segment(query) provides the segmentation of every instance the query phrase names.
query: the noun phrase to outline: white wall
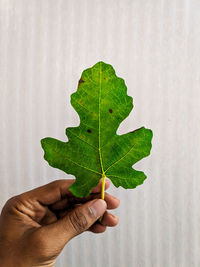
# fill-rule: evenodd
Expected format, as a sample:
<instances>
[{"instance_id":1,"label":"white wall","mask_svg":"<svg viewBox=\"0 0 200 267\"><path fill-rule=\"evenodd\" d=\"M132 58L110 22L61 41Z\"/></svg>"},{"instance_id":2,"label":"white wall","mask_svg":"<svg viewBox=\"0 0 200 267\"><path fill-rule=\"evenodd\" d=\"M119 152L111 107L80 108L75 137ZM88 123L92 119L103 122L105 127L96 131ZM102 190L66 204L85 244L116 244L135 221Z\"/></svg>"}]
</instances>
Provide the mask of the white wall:
<instances>
[{"instance_id":1,"label":"white wall","mask_svg":"<svg viewBox=\"0 0 200 267\"><path fill-rule=\"evenodd\" d=\"M112 187L110 191L121 199L121 205L115 213L120 216L120 223L116 228L107 230L104 234L97 236L87 233L71 241L64 250L56 266L85 267L200 267L200 233L199 229L200 177L200 44L200 0L194 0L31 0L0 0L0 149L1 153L0 168L0 203L1 207L9 197L59 178L70 177L64 173L50 167L43 158L43 152L40 146L40 139L49 136L66 141L65 127L78 125L79 118L70 104L70 94L76 90L78 80L83 70L102 60L113 65L118 76L125 78L128 89L128 94L133 96L135 106L128 119L121 124L120 133L144 126L154 130L152 155L136 165L137 169L142 170L149 176L143 185L133 190L116 189Z\"/></svg>"}]
</instances>

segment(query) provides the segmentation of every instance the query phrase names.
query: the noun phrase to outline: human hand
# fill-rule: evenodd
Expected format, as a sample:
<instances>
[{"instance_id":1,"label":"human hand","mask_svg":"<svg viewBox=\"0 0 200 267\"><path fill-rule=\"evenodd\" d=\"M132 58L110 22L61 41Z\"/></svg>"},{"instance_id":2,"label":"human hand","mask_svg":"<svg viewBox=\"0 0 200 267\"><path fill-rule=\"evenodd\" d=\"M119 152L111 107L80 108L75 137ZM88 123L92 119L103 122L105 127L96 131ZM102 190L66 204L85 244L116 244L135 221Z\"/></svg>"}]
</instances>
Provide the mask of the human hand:
<instances>
[{"instance_id":1,"label":"human hand","mask_svg":"<svg viewBox=\"0 0 200 267\"><path fill-rule=\"evenodd\" d=\"M68 188L75 180L58 180L49 184L42 186L9 199L6 203L2 211L0 218L0 267L7 267L15 266L22 267L33 267L46 266L50 267L54 266L57 257L65 246L72 238L81 233L88 230L94 233L101 233L105 231L107 226L115 226L118 222L118 218L105 210L107 209L116 209L119 205L119 199L105 193L105 201L100 199L101 181L88 197L84 198L80 198L74 197ZM101 225L97 220L104 214ZM109 187L110 182L106 180L105 189Z\"/></svg>"}]
</instances>

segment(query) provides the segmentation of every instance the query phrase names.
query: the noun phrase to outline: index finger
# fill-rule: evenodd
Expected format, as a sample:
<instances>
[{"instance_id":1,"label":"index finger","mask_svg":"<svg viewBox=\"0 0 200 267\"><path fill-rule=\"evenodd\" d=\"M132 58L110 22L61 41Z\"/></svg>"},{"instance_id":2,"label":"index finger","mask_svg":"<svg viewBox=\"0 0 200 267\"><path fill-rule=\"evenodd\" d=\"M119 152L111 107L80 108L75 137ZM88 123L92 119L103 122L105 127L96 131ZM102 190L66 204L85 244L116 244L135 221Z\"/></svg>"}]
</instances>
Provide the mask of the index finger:
<instances>
[{"instance_id":1,"label":"index finger","mask_svg":"<svg viewBox=\"0 0 200 267\"><path fill-rule=\"evenodd\" d=\"M39 187L29 191L22 194L23 195L44 205L50 205L55 203L63 199L64 197L69 196L73 196L73 195L69 189L70 185L74 183L76 179L63 179L61 180L57 180L45 185ZM102 179L99 183L92 191L92 195L94 193L99 193L101 190ZM105 190L109 187L110 183L107 179L105 186Z\"/></svg>"},{"instance_id":2,"label":"index finger","mask_svg":"<svg viewBox=\"0 0 200 267\"><path fill-rule=\"evenodd\" d=\"M41 204L45 205L49 205L54 203L60 200L65 196L71 193L69 190L70 185L76 180L74 179L63 179L61 180L57 180L45 185L39 187L24 193L21 195L31 199L37 201Z\"/></svg>"}]
</instances>

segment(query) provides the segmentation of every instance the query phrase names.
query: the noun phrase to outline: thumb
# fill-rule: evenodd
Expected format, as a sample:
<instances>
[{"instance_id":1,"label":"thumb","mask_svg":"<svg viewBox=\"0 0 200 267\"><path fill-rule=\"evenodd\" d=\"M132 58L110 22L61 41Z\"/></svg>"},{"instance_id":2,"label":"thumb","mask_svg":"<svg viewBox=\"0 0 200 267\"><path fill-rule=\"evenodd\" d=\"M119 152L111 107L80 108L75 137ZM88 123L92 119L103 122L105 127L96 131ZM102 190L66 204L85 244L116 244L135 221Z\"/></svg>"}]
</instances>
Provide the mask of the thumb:
<instances>
[{"instance_id":1,"label":"thumb","mask_svg":"<svg viewBox=\"0 0 200 267\"><path fill-rule=\"evenodd\" d=\"M106 211L107 205L105 201L101 199L97 199L86 203L76 208L72 211L65 217L63 219L62 223L65 228L67 226L70 236L70 239L83 232L90 228L92 224L94 224L104 213Z\"/></svg>"},{"instance_id":2,"label":"thumb","mask_svg":"<svg viewBox=\"0 0 200 267\"><path fill-rule=\"evenodd\" d=\"M77 207L71 211L64 217L56 222L51 224L47 226L45 226L45 235L48 240L49 244L53 243L55 247L56 242L59 242L59 246L61 245L62 247L71 239L77 235L80 234L90 228L92 224L94 224L104 213L106 211L107 205L105 201L101 199L97 199L90 201ZM44 226L43 229L44 231Z\"/></svg>"}]
</instances>

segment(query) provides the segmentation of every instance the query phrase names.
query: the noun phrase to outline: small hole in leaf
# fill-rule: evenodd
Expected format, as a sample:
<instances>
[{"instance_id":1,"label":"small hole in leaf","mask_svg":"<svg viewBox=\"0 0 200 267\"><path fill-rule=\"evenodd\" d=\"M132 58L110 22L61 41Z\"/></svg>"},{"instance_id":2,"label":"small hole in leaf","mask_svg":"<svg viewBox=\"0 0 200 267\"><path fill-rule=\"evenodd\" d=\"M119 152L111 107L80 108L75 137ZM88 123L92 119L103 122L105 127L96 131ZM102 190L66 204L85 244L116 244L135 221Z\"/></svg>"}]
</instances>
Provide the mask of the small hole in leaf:
<instances>
[{"instance_id":1,"label":"small hole in leaf","mask_svg":"<svg viewBox=\"0 0 200 267\"><path fill-rule=\"evenodd\" d=\"M90 133L92 132L91 129L88 129L87 132Z\"/></svg>"},{"instance_id":2,"label":"small hole in leaf","mask_svg":"<svg viewBox=\"0 0 200 267\"><path fill-rule=\"evenodd\" d=\"M110 111L108 112L113 113L113 110L111 109L108 110Z\"/></svg>"}]
</instances>

